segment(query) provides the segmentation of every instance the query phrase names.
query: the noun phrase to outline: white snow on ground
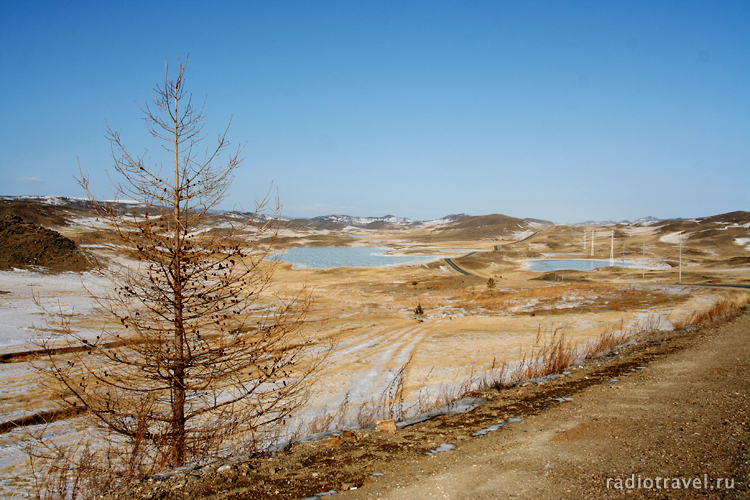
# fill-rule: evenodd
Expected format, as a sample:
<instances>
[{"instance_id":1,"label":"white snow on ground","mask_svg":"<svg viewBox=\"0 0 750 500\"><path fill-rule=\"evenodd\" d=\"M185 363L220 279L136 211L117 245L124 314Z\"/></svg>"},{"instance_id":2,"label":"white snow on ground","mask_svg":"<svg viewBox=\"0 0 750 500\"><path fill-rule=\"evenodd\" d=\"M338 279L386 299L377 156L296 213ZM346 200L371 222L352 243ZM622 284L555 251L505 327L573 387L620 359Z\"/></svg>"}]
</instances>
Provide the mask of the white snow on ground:
<instances>
[{"instance_id":1,"label":"white snow on ground","mask_svg":"<svg viewBox=\"0 0 750 500\"><path fill-rule=\"evenodd\" d=\"M110 243L104 244L82 244L78 247L85 248L91 250L98 250L117 251L125 247L115 245Z\"/></svg>"},{"instance_id":2,"label":"white snow on ground","mask_svg":"<svg viewBox=\"0 0 750 500\"><path fill-rule=\"evenodd\" d=\"M0 271L0 291L9 292L0 294L0 352L15 352L29 349L29 343L36 335L35 327L45 327L43 311L34 301L32 294L38 297L45 304L52 309L80 316L90 314L93 310L93 303L83 286L96 290L106 286L108 282L89 273L73 273L47 274L26 270L13 270L11 271Z\"/></svg>"},{"instance_id":3,"label":"white snow on ground","mask_svg":"<svg viewBox=\"0 0 750 500\"><path fill-rule=\"evenodd\" d=\"M469 216L465 214L459 214L456 216L449 216L438 219L431 220L427 221L422 221L421 225L425 227L430 226L436 226L445 224L459 220L463 218L468 218Z\"/></svg>"},{"instance_id":4,"label":"white snow on ground","mask_svg":"<svg viewBox=\"0 0 750 500\"><path fill-rule=\"evenodd\" d=\"M376 222L382 222L397 225L407 226L420 224L419 222L411 219L398 217L392 215L381 217L361 217L342 215L329 215L313 219L316 220L330 221L346 225L364 226Z\"/></svg>"},{"instance_id":5,"label":"white snow on ground","mask_svg":"<svg viewBox=\"0 0 750 500\"><path fill-rule=\"evenodd\" d=\"M24 196L10 197L2 196L1 199L24 201L33 201L53 205L65 205L70 202L85 202L89 199L83 198L53 196Z\"/></svg>"},{"instance_id":6,"label":"white snow on ground","mask_svg":"<svg viewBox=\"0 0 750 500\"><path fill-rule=\"evenodd\" d=\"M96 217L76 217L71 221L70 226L71 228L84 229L107 229L110 227L103 219Z\"/></svg>"},{"instance_id":7,"label":"white snow on ground","mask_svg":"<svg viewBox=\"0 0 750 500\"><path fill-rule=\"evenodd\" d=\"M739 245L744 247L746 250L750 250L750 238L735 238L735 243Z\"/></svg>"},{"instance_id":8,"label":"white snow on ground","mask_svg":"<svg viewBox=\"0 0 750 500\"><path fill-rule=\"evenodd\" d=\"M745 223L747 224L733 224L725 225L727 226L721 228L717 228L718 230L737 229L746 229L750 228L750 223Z\"/></svg>"},{"instance_id":9,"label":"white snow on ground","mask_svg":"<svg viewBox=\"0 0 750 500\"><path fill-rule=\"evenodd\" d=\"M673 232L660 237L660 242L675 244L679 244L680 240L680 234L682 234L682 241L684 241L689 237L685 233L677 231L679 232Z\"/></svg>"},{"instance_id":10,"label":"white snow on ground","mask_svg":"<svg viewBox=\"0 0 750 500\"><path fill-rule=\"evenodd\" d=\"M341 232L348 233L357 233L357 235L359 235L364 231L368 231L364 229L363 228L350 225L348 225L341 229ZM361 236L371 236L365 234Z\"/></svg>"},{"instance_id":11,"label":"white snow on ground","mask_svg":"<svg viewBox=\"0 0 750 500\"><path fill-rule=\"evenodd\" d=\"M512 233L511 238L517 240L521 240L530 236L536 232L537 231L531 230L527 230L523 231L519 231Z\"/></svg>"},{"instance_id":12,"label":"white snow on ground","mask_svg":"<svg viewBox=\"0 0 750 500\"><path fill-rule=\"evenodd\" d=\"M650 258L642 258L626 259L624 262L634 264L630 267L635 268L644 268L651 270L663 270L668 269L672 266L666 263L654 258Z\"/></svg>"},{"instance_id":13,"label":"white snow on ground","mask_svg":"<svg viewBox=\"0 0 750 500\"><path fill-rule=\"evenodd\" d=\"M41 425L18 428L4 434L0 434L0 498L30 498L33 491L33 483L31 474L27 468L22 468L18 465L23 463L29 458L23 448L34 442L30 434L43 432L46 439L59 444L72 444L81 442L86 435L90 435L91 430L86 427L82 419L72 419L53 423L46 426Z\"/></svg>"},{"instance_id":14,"label":"white snow on ground","mask_svg":"<svg viewBox=\"0 0 750 500\"><path fill-rule=\"evenodd\" d=\"M434 219L436 220L424 221L422 222L422 226L425 227L433 226L437 226L453 222L453 220L447 219Z\"/></svg>"}]
</instances>

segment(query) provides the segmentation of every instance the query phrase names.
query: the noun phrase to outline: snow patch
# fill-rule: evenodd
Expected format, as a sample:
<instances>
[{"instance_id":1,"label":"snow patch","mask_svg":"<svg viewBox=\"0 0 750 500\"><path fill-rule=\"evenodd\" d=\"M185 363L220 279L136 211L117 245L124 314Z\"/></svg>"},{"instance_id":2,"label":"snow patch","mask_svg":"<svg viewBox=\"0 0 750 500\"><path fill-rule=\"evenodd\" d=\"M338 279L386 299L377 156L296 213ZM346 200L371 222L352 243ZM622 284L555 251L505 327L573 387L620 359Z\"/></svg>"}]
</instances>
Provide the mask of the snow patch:
<instances>
[{"instance_id":1,"label":"snow patch","mask_svg":"<svg viewBox=\"0 0 750 500\"><path fill-rule=\"evenodd\" d=\"M518 240L522 240L529 237L535 233L535 231L533 230L524 230L526 231L521 231L513 232L511 236L512 238L513 239Z\"/></svg>"},{"instance_id":2,"label":"snow patch","mask_svg":"<svg viewBox=\"0 0 750 500\"><path fill-rule=\"evenodd\" d=\"M682 232L678 231L679 232L673 232L660 237L660 241L666 243L675 244L679 244L680 240L680 236L682 233L682 241L687 240L688 236Z\"/></svg>"},{"instance_id":3,"label":"snow patch","mask_svg":"<svg viewBox=\"0 0 750 500\"><path fill-rule=\"evenodd\" d=\"M3 290L10 293L0 294L0 352L12 352L29 349L29 342L36 337L37 329L46 325L42 309L34 301L34 295L46 305L55 311L59 310L80 317L90 314L94 309L94 303L84 286L93 291L105 290L109 282L90 273L63 273L54 275L25 270L14 270L10 271L0 271L0 282ZM97 333L92 331L91 336L94 337Z\"/></svg>"}]
</instances>

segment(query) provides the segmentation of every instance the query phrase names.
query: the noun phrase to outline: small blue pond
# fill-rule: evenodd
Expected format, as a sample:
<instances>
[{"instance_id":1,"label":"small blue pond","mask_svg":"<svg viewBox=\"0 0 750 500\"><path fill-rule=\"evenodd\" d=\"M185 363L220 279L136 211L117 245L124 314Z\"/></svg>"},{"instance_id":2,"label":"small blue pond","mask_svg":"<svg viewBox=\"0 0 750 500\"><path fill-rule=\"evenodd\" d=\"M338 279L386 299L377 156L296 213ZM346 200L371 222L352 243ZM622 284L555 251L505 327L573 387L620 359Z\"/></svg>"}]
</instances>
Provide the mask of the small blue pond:
<instances>
[{"instance_id":1,"label":"small blue pond","mask_svg":"<svg viewBox=\"0 0 750 500\"><path fill-rule=\"evenodd\" d=\"M526 261L524 267L532 271L542 272L546 272L564 270L571 270L590 271L597 268L610 267L610 259L537 259ZM617 267L632 268L640 269L643 264L631 262L624 262L620 260L615 260L613 265Z\"/></svg>"},{"instance_id":2,"label":"small blue pond","mask_svg":"<svg viewBox=\"0 0 750 500\"><path fill-rule=\"evenodd\" d=\"M281 257L282 261L292 263L294 269L307 268L365 267L385 267L410 263L417 263L438 260L439 256L422 256L384 255L393 249L382 247L295 247L287 250Z\"/></svg>"}]
</instances>

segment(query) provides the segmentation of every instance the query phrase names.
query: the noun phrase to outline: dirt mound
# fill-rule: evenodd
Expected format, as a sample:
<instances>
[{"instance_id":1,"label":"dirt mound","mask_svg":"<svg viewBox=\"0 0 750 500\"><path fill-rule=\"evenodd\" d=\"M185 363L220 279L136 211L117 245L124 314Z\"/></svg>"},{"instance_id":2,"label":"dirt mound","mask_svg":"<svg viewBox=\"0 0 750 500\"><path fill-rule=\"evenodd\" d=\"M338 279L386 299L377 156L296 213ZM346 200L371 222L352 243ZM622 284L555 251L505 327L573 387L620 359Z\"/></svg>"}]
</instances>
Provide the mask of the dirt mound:
<instances>
[{"instance_id":1,"label":"dirt mound","mask_svg":"<svg viewBox=\"0 0 750 500\"><path fill-rule=\"evenodd\" d=\"M567 282L571 283L576 282L582 282L589 281L589 278L586 272L571 270L559 270L557 271L544 273L540 276L530 279L540 281L552 281Z\"/></svg>"},{"instance_id":2,"label":"dirt mound","mask_svg":"<svg viewBox=\"0 0 750 500\"><path fill-rule=\"evenodd\" d=\"M14 215L5 215L0 220L0 269L39 267L44 267L52 271L80 271L90 267L89 262L74 242L55 231L40 226Z\"/></svg>"},{"instance_id":3,"label":"dirt mound","mask_svg":"<svg viewBox=\"0 0 750 500\"><path fill-rule=\"evenodd\" d=\"M0 218L9 215L15 215L35 224L56 227L65 226L69 223L66 219L66 210L60 206L52 205L46 205L42 203L24 201L8 200L0 200Z\"/></svg>"}]
</instances>

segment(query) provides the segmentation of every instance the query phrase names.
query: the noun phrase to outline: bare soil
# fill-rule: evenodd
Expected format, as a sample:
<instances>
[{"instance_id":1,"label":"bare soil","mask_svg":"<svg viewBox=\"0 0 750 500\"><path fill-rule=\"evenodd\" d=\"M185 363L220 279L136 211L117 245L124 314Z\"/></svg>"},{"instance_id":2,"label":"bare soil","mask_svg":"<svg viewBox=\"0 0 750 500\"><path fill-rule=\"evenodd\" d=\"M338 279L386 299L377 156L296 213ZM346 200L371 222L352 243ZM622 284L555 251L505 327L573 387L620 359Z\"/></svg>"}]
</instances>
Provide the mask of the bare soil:
<instances>
[{"instance_id":1,"label":"bare soil","mask_svg":"<svg viewBox=\"0 0 750 500\"><path fill-rule=\"evenodd\" d=\"M0 269L25 268L45 268L46 270L58 272L65 271L81 271L90 267L90 263L79 249L75 242L63 236L58 232L38 225L15 215L5 215L0 220Z\"/></svg>"},{"instance_id":2,"label":"bare soil","mask_svg":"<svg viewBox=\"0 0 750 500\"><path fill-rule=\"evenodd\" d=\"M750 314L745 314L728 322L692 332L642 332L639 343L625 348L603 360L590 360L552 381L477 394L490 400L471 413L441 417L393 432L372 430L345 432L311 443L293 445L284 451L251 457L133 484L109 498L300 499L335 490L341 499L488 499L511 498L749 498L750 460L747 447L750 442ZM514 417L523 419L482 437L471 437L475 432ZM429 456L424 453L444 443L455 445L454 450ZM641 487L625 489L630 478L636 487L640 478Z\"/></svg>"}]
</instances>

